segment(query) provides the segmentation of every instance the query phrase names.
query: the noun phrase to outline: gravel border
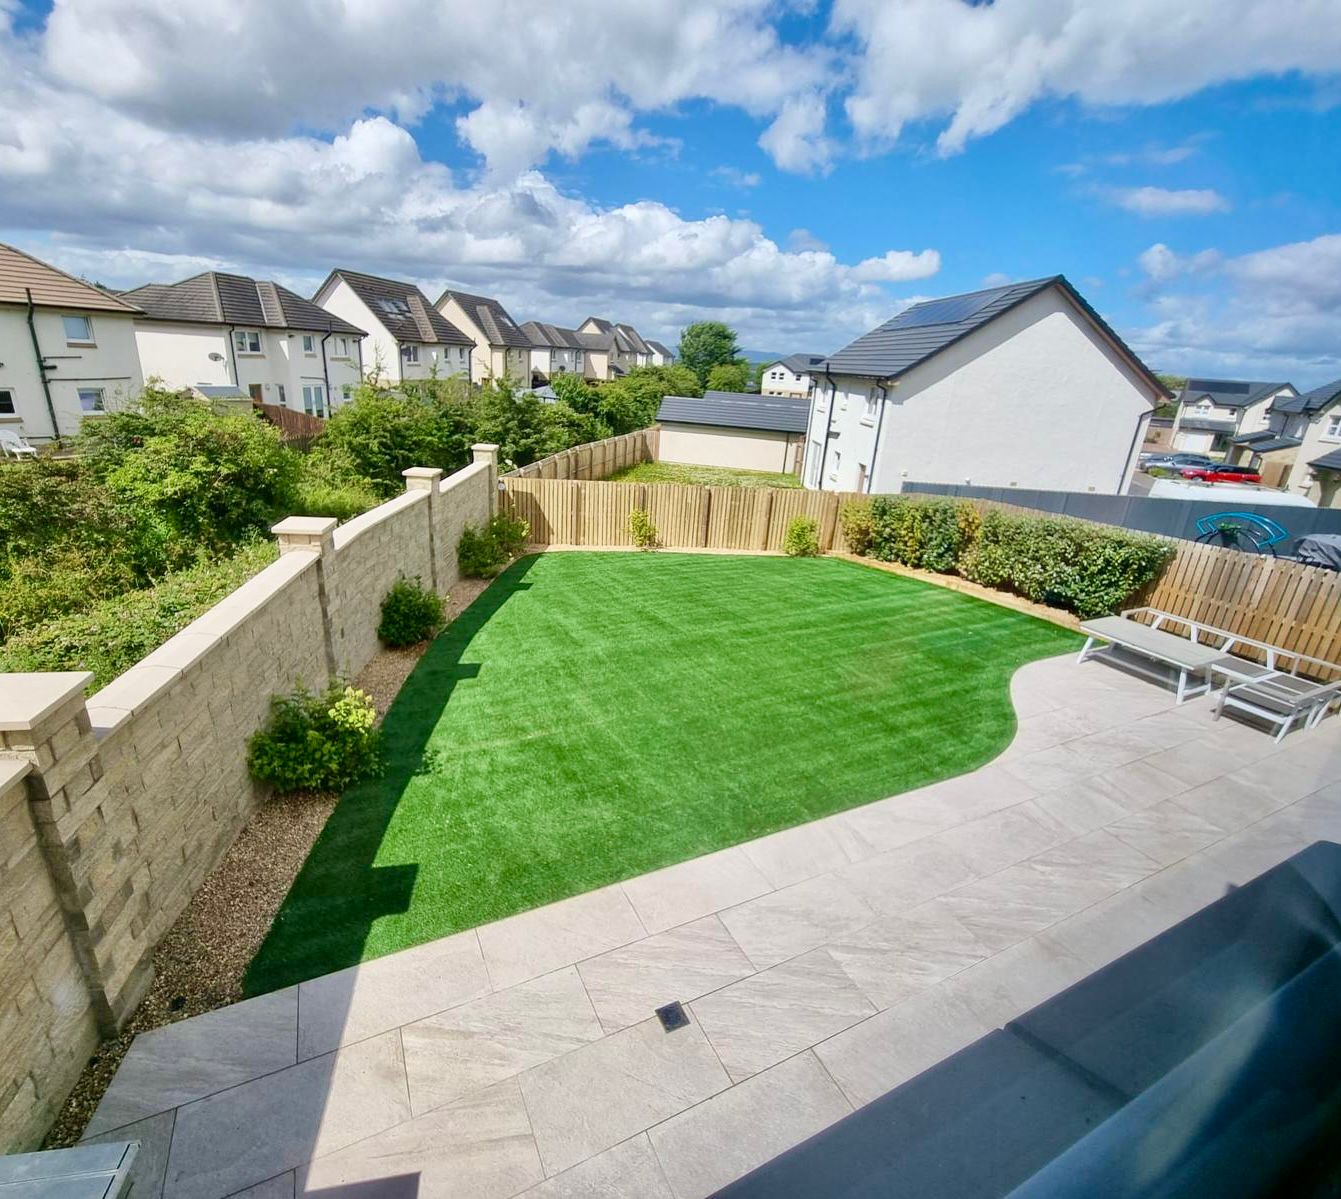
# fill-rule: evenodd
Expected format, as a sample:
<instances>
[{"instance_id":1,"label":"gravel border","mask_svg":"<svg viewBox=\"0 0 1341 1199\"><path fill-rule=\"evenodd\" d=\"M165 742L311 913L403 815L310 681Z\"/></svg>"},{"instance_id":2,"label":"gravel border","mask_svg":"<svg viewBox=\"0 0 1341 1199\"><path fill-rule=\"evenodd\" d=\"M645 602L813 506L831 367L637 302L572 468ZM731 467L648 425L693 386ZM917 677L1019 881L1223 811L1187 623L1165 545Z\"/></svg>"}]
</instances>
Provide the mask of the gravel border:
<instances>
[{"instance_id":1,"label":"gravel border","mask_svg":"<svg viewBox=\"0 0 1341 1199\"><path fill-rule=\"evenodd\" d=\"M269 798L252 815L243 829L157 946L153 954L154 976L150 989L118 1037L103 1042L93 1054L42 1144L45 1149L65 1148L77 1143L136 1034L241 1001L243 975L262 943L297 874L338 801L337 793L298 792ZM354 684L371 695L380 721L430 643L399 649L382 649L357 677ZM452 588L444 609L449 624L485 590L491 580L461 579Z\"/></svg>"}]
</instances>

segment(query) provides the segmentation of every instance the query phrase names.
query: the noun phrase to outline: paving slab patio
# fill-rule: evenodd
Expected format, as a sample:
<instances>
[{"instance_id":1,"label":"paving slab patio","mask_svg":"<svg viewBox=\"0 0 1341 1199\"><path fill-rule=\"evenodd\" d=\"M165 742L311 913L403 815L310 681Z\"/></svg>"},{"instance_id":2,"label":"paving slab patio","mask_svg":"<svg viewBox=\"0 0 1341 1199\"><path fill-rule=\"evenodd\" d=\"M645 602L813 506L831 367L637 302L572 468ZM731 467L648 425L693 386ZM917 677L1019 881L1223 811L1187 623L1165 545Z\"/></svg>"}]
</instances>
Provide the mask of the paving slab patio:
<instances>
[{"instance_id":1,"label":"paving slab patio","mask_svg":"<svg viewBox=\"0 0 1341 1199\"><path fill-rule=\"evenodd\" d=\"M1341 718L1274 743L1269 734L1231 720L1214 721L1205 697L1175 708L1172 694L1099 661L1078 664L1069 656L1026 665L1011 683L1020 726L1010 749L983 769L141 1035L91 1121L88 1139L144 1139L138 1194L206 1199L293 1199L300 1195L531 1196L705 1196L1084 977L1316 840L1341 840ZM673 999L685 1004L689 1025L666 1033L652 1012Z\"/></svg>"}]
</instances>

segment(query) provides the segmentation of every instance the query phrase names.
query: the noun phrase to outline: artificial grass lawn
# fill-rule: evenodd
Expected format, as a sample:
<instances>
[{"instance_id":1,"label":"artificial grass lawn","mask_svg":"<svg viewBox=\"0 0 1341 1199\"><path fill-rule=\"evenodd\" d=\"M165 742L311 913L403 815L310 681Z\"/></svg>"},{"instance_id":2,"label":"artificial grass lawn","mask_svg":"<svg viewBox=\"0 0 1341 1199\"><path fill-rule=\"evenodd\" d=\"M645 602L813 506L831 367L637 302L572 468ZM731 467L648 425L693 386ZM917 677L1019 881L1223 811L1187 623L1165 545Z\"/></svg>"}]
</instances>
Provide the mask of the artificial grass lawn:
<instances>
[{"instance_id":1,"label":"artificial grass lawn","mask_svg":"<svg viewBox=\"0 0 1341 1199\"><path fill-rule=\"evenodd\" d=\"M799 476L785 473L775 473L734 468L658 462L644 462L623 469L610 476L610 481L691 484L707 486L737 486L797 489L802 485Z\"/></svg>"},{"instance_id":2,"label":"artificial grass lawn","mask_svg":"<svg viewBox=\"0 0 1341 1199\"><path fill-rule=\"evenodd\" d=\"M1079 638L1053 625L949 590L834 559L570 552L526 558L505 573L435 641L403 688L384 722L388 771L345 794L295 882L247 978L248 992L260 993L975 768L1006 748L1016 725L1007 687L1014 670L1032 660L1073 649Z\"/></svg>"}]
</instances>

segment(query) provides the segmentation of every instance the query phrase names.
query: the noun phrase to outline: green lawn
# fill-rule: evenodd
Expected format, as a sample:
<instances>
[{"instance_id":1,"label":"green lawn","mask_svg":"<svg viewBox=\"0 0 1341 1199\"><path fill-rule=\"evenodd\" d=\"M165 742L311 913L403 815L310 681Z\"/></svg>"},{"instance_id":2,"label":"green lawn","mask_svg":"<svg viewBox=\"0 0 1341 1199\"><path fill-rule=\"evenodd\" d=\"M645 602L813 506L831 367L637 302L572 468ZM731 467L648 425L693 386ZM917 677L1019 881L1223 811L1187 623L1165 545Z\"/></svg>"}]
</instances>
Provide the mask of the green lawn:
<instances>
[{"instance_id":1,"label":"green lawn","mask_svg":"<svg viewBox=\"0 0 1341 1199\"><path fill-rule=\"evenodd\" d=\"M794 474L777 473L722 467L656 462L645 462L623 469L610 476L610 481L691 484L707 486L743 486L750 487L801 488L800 478Z\"/></svg>"},{"instance_id":2,"label":"green lawn","mask_svg":"<svg viewBox=\"0 0 1341 1199\"><path fill-rule=\"evenodd\" d=\"M248 976L250 993L265 991L975 768L1005 748L1016 727L1007 684L1025 662L1073 649L1079 638L1051 624L938 587L834 559L572 552L536 556L513 565L433 644L399 695L385 722L389 771L345 794L304 866Z\"/></svg>"}]
</instances>

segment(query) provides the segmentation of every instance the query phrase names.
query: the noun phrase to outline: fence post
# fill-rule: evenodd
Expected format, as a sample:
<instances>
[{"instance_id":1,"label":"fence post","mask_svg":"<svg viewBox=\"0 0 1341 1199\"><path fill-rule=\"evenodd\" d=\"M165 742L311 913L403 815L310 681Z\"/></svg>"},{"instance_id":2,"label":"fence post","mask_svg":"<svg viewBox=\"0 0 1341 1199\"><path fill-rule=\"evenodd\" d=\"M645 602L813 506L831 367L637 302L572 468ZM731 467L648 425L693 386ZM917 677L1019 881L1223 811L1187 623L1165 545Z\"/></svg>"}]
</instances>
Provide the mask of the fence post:
<instances>
[{"instance_id":1,"label":"fence post","mask_svg":"<svg viewBox=\"0 0 1341 1199\"><path fill-rule=\"evenodd\" d=\"M477 443L471 446L475 463L487 463L489 468L488 475L490 516L496 515L498 511L498 445L490 443Z\"/></svg>"},{"instance_id":2,"label":"fence post","mask_svg":"<svg viewBox=\"0 0 1341 1199\"><path fill-rule=\"evenodd\" d=\"M152 976L152 957L135 953L135 891L130 882L108 894L97 882L124 850L123 839L136 833L114 826L103 806L107 794L101 757L83 692L94 675L85 671L0 674L0 757L30 761L32 767L25 780L29 810L46 865L58 896L66 932L83 975L98 1029L103 1036L114 1036L149 987Z\"/></svg>"},{"instance_id":3,"label":"fence post","mask_svg":"<svg viewBox=\"0 0 1341 1199\"><path fill-rule=\"evenodd\" d=\"M438 526L438 509L440 502L439 486L444 472L441 468L411 467L402 471L407 492L425 491L428 497L426 506L431 586L435 594L440 594L437 562L436 530Z\"/></svg>"},{"instance_id":4,"label":"fence post","mask_svg":"<svg viewBox=\"0 0 1341 1199\"><path fill-rule=\"evenodd\" d=\"M280 556L295 553L315 554L317 561L318 595L322 618L324 655L329 679L338 678L329 590L328 572L333 564L333 534L338 522L336 518L289 516L271 528L272 533L277 539Z\"/></svg>"}]
</instances>

